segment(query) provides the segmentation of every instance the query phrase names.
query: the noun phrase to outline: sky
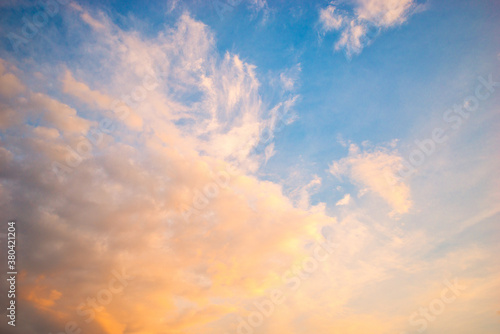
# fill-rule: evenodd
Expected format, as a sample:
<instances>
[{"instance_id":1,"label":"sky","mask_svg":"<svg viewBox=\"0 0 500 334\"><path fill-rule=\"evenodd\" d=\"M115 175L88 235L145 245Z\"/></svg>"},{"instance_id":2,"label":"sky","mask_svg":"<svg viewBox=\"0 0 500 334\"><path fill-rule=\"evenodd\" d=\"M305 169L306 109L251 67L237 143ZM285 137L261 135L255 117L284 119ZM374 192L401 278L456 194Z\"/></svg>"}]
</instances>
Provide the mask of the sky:
<instances>
[{"instance_id":1,"label":"sky","mask_svg":"<svg viewBox=\"0 0 500 334\"><path fill-rule=\"evenodd\" d=\"M359 334L500 333L500 206L500 36L500 2L493 0L357 0L313 1L235 0L99 1L47 0L43 1L3 0L0 4L0 200L2 268L7 268L7 222L16 220L16 326L9 324L9 282L2 278L0 332L31 334L228 334L325 333Z\"/></svg>"}]
</instances>

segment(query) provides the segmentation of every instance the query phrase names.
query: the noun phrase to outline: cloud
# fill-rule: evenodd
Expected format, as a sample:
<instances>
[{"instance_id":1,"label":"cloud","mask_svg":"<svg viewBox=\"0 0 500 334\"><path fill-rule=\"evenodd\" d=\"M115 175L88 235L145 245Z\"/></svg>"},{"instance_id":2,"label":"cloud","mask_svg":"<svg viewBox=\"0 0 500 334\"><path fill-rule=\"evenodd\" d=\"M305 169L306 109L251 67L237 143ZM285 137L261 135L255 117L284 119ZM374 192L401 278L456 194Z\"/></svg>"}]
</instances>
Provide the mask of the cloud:
<instances>
[{"instance_id":1,"label":"cloud","mask_svg":"<svg viewBox=\"0 0 500 334\"><path fill-rule=\"evenodd\" d=\"M46 123L53 125L57 129L67 133L86 133L92 124L92 122L78 116L76 110L65 104L42 93L33 93L30 97L28 104L34 109L44 110L43 117Z\"/></svg>"},{"instance_id":2,"label":"cloud","mask_svg":"<svg viewBox=\"0 0 500 334\"><path fill-rule=\"evenodd\" d=\"M266 146L264 154L265 154L265 163L267 163L267 162L270 158L276 154L275 148L274 147L274 143L272 143L267 146Z\"/></svg>"},{"instance_id":3,"label":"cloud","mask_svg":"<svg viewBox=\"0 0 500 334\"><path fill-rule=\"evenodd\" d=\"M377 147L370 150L351 145L347 156L331 163L331 174L347 179L367 192L364 198L353 201L349 193L338 203L350 205L341 218L328 216L324 204L311 205L311 197L325 182L319 175L307 176L287 197L280 184L258 179L254 172L275 154L273 135L292 120L299 68L295 67L271 78L283 89L275 94L283 98L272 105L264 104L256 67L233 52L219 52L211 28L187 14L154 36L144 36L133 29L124 31L102 16L98 16L100 25L90 26L81 11L63 13L61 29L82 43L70 46L85 56L50 64L56 75L42 77L47 84L37 86L31 80L39 69L30 62L18 70L12 61L2 61L2 73L16 88L1 95L0 106L0 220L18 219L19 286L17 331L28 334L62 332L70 321L88 333L208 333L237 332L238 317L247 318L275 287L286 292L286 299L255 333L330 333L332 328L346 334L395 332L400 321L407 322L408 296L412 301L432 290L435 278L446 272L476 272L494 262L477 245L441 256L434 250L442 245L422 230L403 230L388 219L385 206L367 213L356 205L371 196L386 200L394 214L401 215L414 207L408 184L398 181L390 183L402 161L394 147ZM312 273L304 271L316 243L326 238L335 245L335 252ZM123 290L106 297L116 285L115 270L132 276ZM294 291L282 274L295 271L301 285ZM62 182L52 168L55 161L64 166ZM451 177L449 182L467 179L462 166L454 166L465 174ZM114 122L111 129L103 128L99 123L108 118ZM1 333L14 333L4 321L0 325ZM487 305L480 308L472 301L469 308L486 313ZM473 221L459 225L468 228L482 225ZM491 296L491 290L483 289L476 296ZM119 117L124 107L131 112L127 118ZM427 202L435 188L422 195ZM5 285L0 286L0 294L6 295ZM429 253L439 260L428 261ZM264 142L263 152L255 149Z\"/></svg>"},{"instance_id":4,"label":"cloud","mask_svg":"<svg viewBox=\"0 0 500 334\"><path fill-rule=\"evenodd\" d=\"M335 205L338 206L348 205L350 203L351 199L351 198L350 194L346 194L342 199L338 201Z\"/></svg>"},{"instance_id":5,"label":"cloud","mask_svg":"<svg viewBox=\"0 0 500 334\"><path fill-rule=\"evenodd\" d=\"M363 48L365 41L363 40L367 32L367 28L363 25L359 24L355 21L350 21L347 26L343 30L340 38L336 44L335 47L336 50L345 49L347 55L350 56L354 54L359 54Z\"/></svg>"},{"instance_id":6,"label":"cloud","mask_svg":"<svg viewBox=\"0 0 500 334\"><path fill-rule=\"evenodd\" d=\"M61 80L62 84L62 92L72 96L91 108L103 111L107 111L109 116L121 120L129 127L136 130L142 129L143 123L143 119L132 108L127 102L117 98L115 98L95 90L90 89L85 83L77 81L69 70L67 68ZM113 114L108 112L113 110L117 112ZM146 90L141 86L139 86L144 91ZM158 83L154 82L155 86Z\"/></svg>"},{"instance_id":7,"label":"cloud","mask_svg":"<svg viewBox=\"0 0 500 334\"><path fill-rule=\"evenodd\" d=\"M37 255L23 264L22 291L17 299L25 305L19 315L31 320L20 325L24 333L37 333L44 326L35 319L42 317L51 331L62 330L67 322L76 321L78 326L94 333L121 333L127 328L140 328L144 331L176 333L220 319L232 312L244 312L233 300L235 293L243 298L255 298L271 286L282 284L274 272L284 271L294 258L308 252L302 243L313 239L321 224L334 219L294 208L278 186L269 182L262 182L241 172L233 172L230 176L231 187L219 188L217 197L211 197L206 207L193 213L186 222L183 215L200 193L214 182L214 173L228 169L228 163L214 156L200 155L187 138L161 136L159 127L141 143L133 147L126 137L133 129L120 127L107 140L106 145L95 145L82 162L70 167L65 183L61 183L50 167L55 160L66 164L67 147L78 153L76 143L85 136L93 122L80 117L75 109L43 93L30 91L27 105L37 106L39 113L18 104L15 98L6 101L28 121L42 112L44 125L10 124L0 155L2 163L2 189L0 199L3 217L14 216L25 225L23 233L25 244L23 250ZM113 295L111 302L101 305L88 325L75 311L93 309L85 303L89 296L99 296L99 292L108 286L110 271L124 268L135 276L123 293ZM254 198L257 210L250 209L247 198ZM183 307L175 306L179 298L186 301ZM220 298L219 306L208 302L214 298ZM27 153L14 159L14 152L20 151ZM24 132L22 138L10 135L20 131Z\"/></svg>"},{"instance_id":8,"label":"cloud","mask_svg":"<svg viewBox=\"0 0 500 334\"><path fill-rule=\"evenodd\" d=\"M66 69L62 79L63 88L63 92L71 95L78 98L80 100L85 102L93 108L97 108L101 110L105 110L110 108L112 100L112 98L103 94L98 91L92 90L85 84L76 80L75 79L70 71Z\"/></svg>"},{"instance_id":9,"label":"cloud","mask_svg":"<svg viewBox=\"0 0 500 334\"><path fill-rule=\"evenodd\" d=\"M348 156L332 163L329 170L331 174L337 177L345 176L355 184L370 191L384 199L392 208L391 215L398 214L408 213L412 205L409 186L402 181L389 182L397 179L397 173L402 167L402 158L395 151L391 151L382 147L377 148L372 151L361 151L357 145L350 144Z\"/></svg>"},{"instance_id":10,"label":"cloud","mask_svg":"<svg viewBox=\"0 0 500 334\"><path fill-rule=\"evenodd\" d=\"M82 20L94 29L100 31L102 31L106 29L106 25L93 17L88 11L84 9L78 4L74 2L70 2L70 6L77 11L80 12L80 16Z\"/></svg>"},{"instance_id":11,"label":"cloud","mask_svg":"<svg viewBox=\"0 0 500 334\"><path fill-rule=\"evenodd\" d=\"M267 1L268 0L249 0L249 4L253 7L255 8L255 10L259 11L267 7L268 6Z\"/></svg>"},{"instance_id":12,"label":"cloud","mask_svg":"<svg viewBox=\"0 0 500 334\"><path fill-rule=\"evenodd\" d=\"M191 144L195 145L197 150L224 160L232 161L248 171L255 171L266 158L252 153L257 145L275 106L268 107L263 104L259 92L260 85L255 73L255 66L241 60L238 55L227 52L221 55L215 51L216 47L213 35L208 27L186 15L181 15L175 31L162 32L155 38L149 41L144 40L133 34L127 34L103 19L109 26L103 32L99 29L94 32L97 41L111 51L106 57L105 63L101 64L104 72L108 68L117 68L111 75L106 87L121 87L121 93L116 88L104 93L91 89L84 83L75 81L70 72L66 72L63 81L65 92L89 103L98 104L101 109L110 103L106 96L113 96L131 107L133 111L144 123L169 137L175 132L191 138ZM154 87L144 92L143 81ZM135 99L136 104L127 102L140 94L145 96ZM176 121L175 129L165 129L172 127L172 120ZM278 101L278 106L284 103L290 108L290 103ZM166 121L159 122L157 118L162 118ZM190 101L185 103L179 100Z\"/></svg>"},{"instance_id":13,"label":"cloud","mask_svg":"<svg viewBox=\"0 0 500 334\"><path fill-rule=\"evenodd\" d=\"M5 61L0 59L0 96L7 98L10 98L16 96L21 93L26 89L25 85L21 83L21 82L14 74L7 71L6 65L7 65Z\"/></svg>"},{"instance_id":14,"label":"cloud","mask_svg":"<svg viewBox=\"0 0 500 334\"><path fill-rule=\"evenodd\" d=\"M356 10L356 15L359 19L368 21L382 27L389 27L404 23L411 14L412 9L416 8L416 2L413 0L361 0Z\"/></svg>"},{"instance_id":15,"label":"cloud","mask_svg":"<svg viewBox=\"0 0 500 334\"><path fill-rule=\"evenodd\" d=\"M316 241L322 224L334 224L336 220L317 210L313 212L295 208L277 184L258 180L249 173L274 154L273 143L269 144L264 158L252 152L271 115L259 96L255 67L231 53L218 54L208 27L184 14L174 26L152 39L144 39L113 26L95 27L95 35L82 28L73 32L83 38L88 63L55 64L64 71L54 89L28 87L20 78L32 76L29 69L19 75L3 70L8 80L20 84L2 97L2 132L0 205L3 219L14 217L24 224L22 252L36 254L23 263L19 301L24 305L18 316L30 320L18 326L26 334L63 330L67 322L74 321L83 329L92 333L153 332L180 333L217 320L225 322L228 315L245 314L245 301L258 298L271 287L283 285L280 275L296 260L309 254L306 244ZM85 301L109 286L111 271L123 269L135 276L123 293L118 293L92 313ZM113 103L116 99L125 103L144 121L143 128L127 126L126 119L118 119L112 130L106 131L99 125L103 118L113 114ZM148 74L159 84L143 98L136 98ZM214 180L223 171L232 186L218 186ZM55 161L64 167L63 183L53 169ZM278 108L291 108L291 101L282 101ZM221 328L235 327L231 321ZM3 62L5 68L14 68L10 63ZM90 72L95 64L100 73ZM94 313L89 324L84 320ZM83 318L76 310L85 311Z\"/></svg>"},{"instance_id":16,"label":"cloud","mask_svg":"<svg viewBox=\"0 0 500 334\"><path fill-rule=\"evenodd\" d=\"M301 64L299 63L297 64L291 68L284 71L280 74L280 78L282 86L285 91L293 91L297 89L300 74L302 69L301 68Z\"/></svg>"},{"instance_id":17,"label":"cloud","mask_svg":"<svg viewBox=\"0 0 500 334\"><path fill-rule=\"evenodd\" d=\"M320 17L319 19L321 24L324 31L334 31L339 29L343 26L344 16L341 14L339 14L337 9L334 5L330 5L325 8L320 10Z\"/></svg>"},{"instance_id":18,"label":"cloud","mask_svg":"<svg viewBox=\"0 0 500 334\"><path fill-rule=\"evenodd\" d=\"M423 5L419 5L413 0L357 0L357 1L347 1L348 6L344 6L344 3L333 2L325 8L320 9L319 14L319 23L323 32L327 33L336 31L340 32L340 36L335 45L335 50L343 50L348 57L361 53L362 49L373 41L370 35L384 29L391 28L402 24L408 20L412 15L419 11L423 10Z\"/></svg>"},{"instance_id":19,"label":"cloud","mask_svg":"<svg viewBox=\"0 0 500 334\"><path fill-rule=\"evenodd\" d=\"M300 186L290 192L290 197L294 199L297 204L297 206L303 209L310 209L310 199L311 195L318 191L319 187L321 186L322 180L318 175L313 175L312 180L305 185Z\"/></svg>"}]
</instances>

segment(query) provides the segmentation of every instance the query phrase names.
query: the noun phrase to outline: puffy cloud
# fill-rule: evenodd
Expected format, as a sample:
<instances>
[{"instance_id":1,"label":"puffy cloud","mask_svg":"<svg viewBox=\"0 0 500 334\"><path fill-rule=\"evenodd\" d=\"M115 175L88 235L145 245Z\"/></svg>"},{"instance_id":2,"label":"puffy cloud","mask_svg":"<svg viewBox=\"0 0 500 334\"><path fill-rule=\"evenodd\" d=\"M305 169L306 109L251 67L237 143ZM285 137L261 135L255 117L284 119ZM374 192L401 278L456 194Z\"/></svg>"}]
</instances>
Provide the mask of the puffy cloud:
<instances>
[{"instance_id":1,"label":"puffy cloud","mask_svg":"<svg viewBox=\"0 0 500 334\"><path fill-rule=\"evenodd\" d=\"M21 82L14 73L10 72L6 67L7 64L4 60L0 59L0 96L7 98L11 98L20 94L25 91L26 87Z\"/></svg>"},{"instance_id":2,"label":"puffy cloud","mask_svg":"<svg viewBox=\"0 0 500 334\"><path fill-rule=\"evenodd\" d=\"M10 126L14 123L17 123L21 121L20 116L15 110L4 104L0 104L0 129L5 129Z\"/></svg>"},{"instance_id":3,"label":"puffy cloud","mask_svg":"<svg viewBox=\"0 0 500 334\"><path fill-rule=\"evenodd\" d=\"M31 321L18 324L24 333L62 331L68 322L94 333L167 331L167 333L236 329L236 316L248 314L248 307L275 287L287 287L281 276L312 253L311 244L321 240L320 231L326 224L346 254L356 254L356 247L363 245L366 235L363 224L351 223L354 232L338 227L335 219L324 214L324 206L309 207L309 196L322 182L317 176L298 193L299 208L282 192L281 185L260 181L246 172L255 168L274 154L273 144L266 141L289 121L282 118L289 113L298 96L288 97L266 112L258 93L259 82L253 66L228 53L218 57L213 48L213 39L207 27L187 16L155 40L142 40L135 35L110 28L98 33L97 43L109 47L109 55L95 57L101 71L114 74L97 83L69 65L62 71L60 95L28 90L23 101L14 96L1 103L15 111L21 120L5 122L6 131L0 152L2 183L0 198L3 219L14 216L25 225L22 234L25 245L20 252L36 254L24 263L19 300L24 305L18 316ZM103 117L113 115L107 104L119 98L144 120L144 129L115 126L113 131L105 132L96 124ZM114 293L93 311L88 298L102 299L113 281L113 271L122 269L134 276L121 292ZM290 304L283 307L286 317L277 316L283 325L298 316L294 305L306 299L311 283L304 283L304 291L296 296L290 295ZM146 99L133 99L140 87L144 87L142 79L149 74L159 84L147 92ZM263 129L270 129L266 139L265 157L252 156L252 149L262 136ZM53 170L54 161L64 166L62 183ZM328 287L328 282L320 276L312 281ZM91 146L84 156L79 148ZM352 292L344 292L344 303ZM238 166L229 169L229 161Z\"/></svg>"},{"instance_id":4,"label":"puffy cloud","mask_svg":"<svg viewBox=\"0 0 500 334\"><path fill-rule=\"evenodd\" d=\"M62 79L63 88L63 92L74 96L90 105L91 107L96 108L103 110L109 109L111 105L112 98L98 91L92 90L84 83L77 81L69 70L66 70Z\"/></svg>"},{"instance_id":5,"label":"puffy cloud","mask_svg":"<svg viewBox=\"0 0 500 334\"><path fill-rule=\"evenodd\" d=\"M214 321L222 321L225 328L236 327L228 315L244 314L247 300L259 298L271 288L282 285L281 274L297 259L311 253L306 245L318 239L321 226L336 222L323 213L297 209L276 184L260 181L245 172L256 168L264 159L251 153L270 117L260 100L254 67L233 54L217 55L208 27L186 15L178 23L155 40L144 40L110 26L99 30L99 38L90 41L110 50L106 57L89 53L89 59L100 59L102 72L114 73L97 84L69 64L60 78L61 92L18 90L3 99L1 166L0 204L4 221L14 216L22 224L23 252L35 255L24 262L20 277L19 317L32 320L18 324L23 333L54 332L63 330L68 322L75 321L78 327L93 333L154 332L180 333L193 330ZM144 122L144 128L116 125L109 131L98 124L101 118L114 114L107 106L117 99L129 106ZM113 272L123 270L134 276L120 292L108 294L117 287ZM145 98L135 98L140 87L151 86ZM269 144L265 159L272 157L273 145ZM93 310L88 298L96 298L98 305ZM54 173L54 161L63 168ZM155 80L141 81L148 74ZM16 95L21 92L26 96L21 99ZM13 110L20 120L12 118ZM230 169L230 162L238 166ZM144 51L144 57L135 54Z\"/></svg>"},{"instance_id":6,"label":"puffy cloud","mask_svg":"<svg viewBox=\"0 0 500 334\"><path fill-rule=\"evenodd\" d=\"M78 116L76 110L65 104L42 93L34 93L30 98L29 103L33 109L40 109L44 110L43 117L45 121L60 130L67 133L81 133L85 134L89 129L92 123L92 122L83 118Z\"/></svg>"}]
</instances>

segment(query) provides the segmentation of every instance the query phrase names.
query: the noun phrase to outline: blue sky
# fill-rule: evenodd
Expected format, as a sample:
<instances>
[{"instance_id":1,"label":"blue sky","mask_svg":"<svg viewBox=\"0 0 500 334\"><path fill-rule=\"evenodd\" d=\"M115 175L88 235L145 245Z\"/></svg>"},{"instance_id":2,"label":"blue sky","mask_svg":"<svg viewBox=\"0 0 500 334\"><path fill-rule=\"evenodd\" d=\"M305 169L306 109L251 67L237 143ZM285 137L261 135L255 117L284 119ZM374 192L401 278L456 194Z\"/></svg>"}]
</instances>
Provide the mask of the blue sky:
<instances>
[{"instance_id":1,"label":"blue sky","mask_svg":"<svg viewBox=\"0 0 500 334\"><path fill-rule=\"evenodd\" d=\"M58 333L70 322L91 333L332 333L498 333L499 322L498 237L499 164L500 46L500 5L495 1L342 0L321 1L224 0L216 1L53 1L50 8L28 1L5 1L0 4L0 112L0 204L3 222L14 217L27 227L20 234L25 241L18 251L25 267L20 272L19 325L24 333ZM87 296L99 296L110 279L112 269L134 273L129 287L95 309L85 303ZM268 314L254 305L269 299L275 289L285 292L286 302L276 303ZM315 257L316 245L327 242L337 249L324 262ZM443 291L456 281L461 286L451 303ZM2 333L16 333L11 326L1 323ZM252 325L252 316L259 313L263 323ZM318 266L308 272L307 261ZM430 309L431 315L423 315L422 307ZM38 25L31 37L25 32ZM431 310L442 303L444 311Z\"/></svg>"}]
</instances>

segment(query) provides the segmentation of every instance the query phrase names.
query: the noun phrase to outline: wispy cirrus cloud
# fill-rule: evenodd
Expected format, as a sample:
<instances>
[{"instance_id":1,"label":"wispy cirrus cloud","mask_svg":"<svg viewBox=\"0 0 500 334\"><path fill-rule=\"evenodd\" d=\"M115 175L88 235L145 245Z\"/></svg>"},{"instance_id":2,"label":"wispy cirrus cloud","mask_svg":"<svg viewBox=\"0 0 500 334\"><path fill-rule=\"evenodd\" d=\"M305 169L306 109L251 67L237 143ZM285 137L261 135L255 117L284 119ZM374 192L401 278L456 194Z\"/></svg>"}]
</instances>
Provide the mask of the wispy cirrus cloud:
<instances>
[{"instance_id":1,"label":"wispy cirrus cloud","mask_svg":"<svg viewBox=\"0 0 500 334\"><path fill-rule=\"evenodd\" d=\"M414 14L424 9L424 5L418 3L414 0L353 0L351 1L334 1L325 8L320 9L319 16L319 23L324 34L337 31L340 35L335 44L335 51L343 50L348 57L361 53L362 49L373 41L373 35L382 30L391 28L403 24Z\"/></svg>"}]
</instances>

